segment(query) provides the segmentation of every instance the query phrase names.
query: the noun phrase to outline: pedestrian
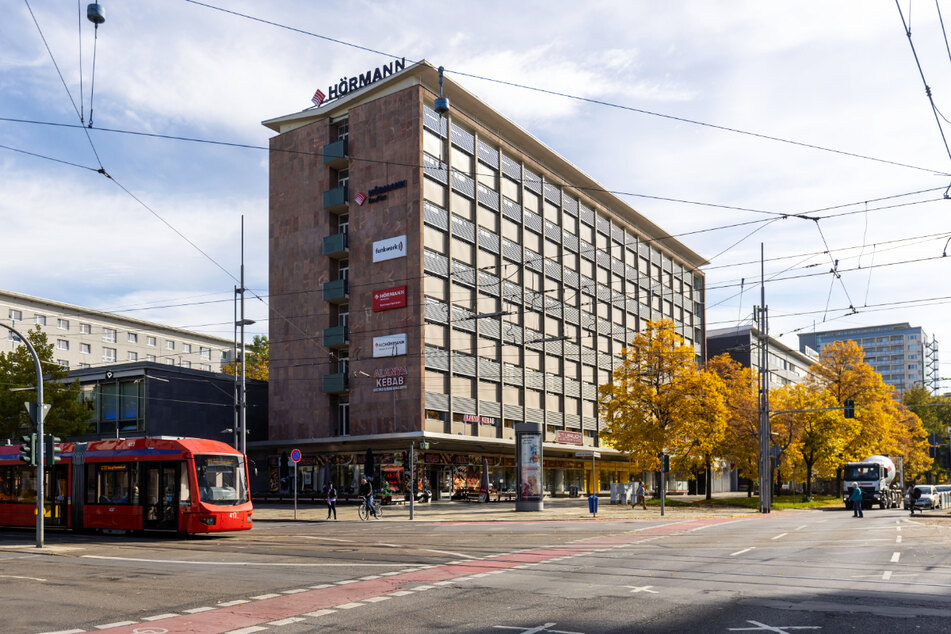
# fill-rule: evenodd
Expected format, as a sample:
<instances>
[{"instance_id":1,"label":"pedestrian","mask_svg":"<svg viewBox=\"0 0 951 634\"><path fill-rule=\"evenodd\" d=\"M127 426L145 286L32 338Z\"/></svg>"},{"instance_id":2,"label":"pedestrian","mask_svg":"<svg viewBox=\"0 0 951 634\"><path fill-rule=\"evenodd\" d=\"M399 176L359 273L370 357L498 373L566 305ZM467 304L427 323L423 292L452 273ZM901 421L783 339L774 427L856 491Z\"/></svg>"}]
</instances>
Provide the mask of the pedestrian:
<instances>
[{"instance_id":1,"label":"pedestrian","mask_svg":"<svg viewBox=\"0 0 951 634\"><path fill-rule=\"evenodd\" d=\"M328 514L327 519L330 520L332 513L334 521L337 519L336 512L336 491L334 486L332 482L330 482L327 489L327 498Z\"/></svg>"},{"instance_id":2,"label":"pedestrian","mask_svg":"<svg viewBox=\"0 0 951 634\"><path fill-rule=\"evenodd\" d=\"M636 489L634 496L634 501L632 505L632 509L639 504L641 505L644 510L647 510L646 507L645 489L644 488L642 482L638 481Z\"/></svg>"},{"instance_id":3,"label":"pedestrian","mask_svg":"<svg viewBox=\"0 0 951 634\"><path fill-rule=\"evenodd\" d=\"M922 494L920 488L914 486L910 493L910 505L911 515L914 515L915 510L917 501L919 500ZM922 513L924 511L919 511Z\"/></svg>"},{"instance_id":4,"label":"pedestrian","mask_svg":"<svg viewBox=\"0 0 951 634\"><path fill-rule=\"evenodd\" d=\"M862 506L862 492L857 482L853 482L850 491L849 499L852 503L853 509L853 517L858 517L860 518L864 517Z\"/></svg>"}]
</instances>

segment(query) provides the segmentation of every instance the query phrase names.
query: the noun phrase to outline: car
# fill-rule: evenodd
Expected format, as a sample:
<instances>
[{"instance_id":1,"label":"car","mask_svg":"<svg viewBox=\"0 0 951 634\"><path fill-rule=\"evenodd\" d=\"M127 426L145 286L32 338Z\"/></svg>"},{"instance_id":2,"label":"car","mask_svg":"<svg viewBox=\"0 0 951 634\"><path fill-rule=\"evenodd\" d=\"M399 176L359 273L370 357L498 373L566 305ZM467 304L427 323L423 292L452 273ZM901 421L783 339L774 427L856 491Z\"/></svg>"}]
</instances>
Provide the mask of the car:
<instances>
[{"instance_id":1,"label":"car","mask_svg":"<svg viewBox=\"0 0 951 634\"><path fill-rule=\"evenodd\" d=\"M921 484L914 487L922 493L914 506L918 510L922 510L927 509L932 510L941 508L941 503L942 495L936 486ZM904 507L906 510L910 509L910 496L906 494L904 500ZM948 487L947 491L951 491L951 485L941 485Z\"/></svg>"}]
</instances>

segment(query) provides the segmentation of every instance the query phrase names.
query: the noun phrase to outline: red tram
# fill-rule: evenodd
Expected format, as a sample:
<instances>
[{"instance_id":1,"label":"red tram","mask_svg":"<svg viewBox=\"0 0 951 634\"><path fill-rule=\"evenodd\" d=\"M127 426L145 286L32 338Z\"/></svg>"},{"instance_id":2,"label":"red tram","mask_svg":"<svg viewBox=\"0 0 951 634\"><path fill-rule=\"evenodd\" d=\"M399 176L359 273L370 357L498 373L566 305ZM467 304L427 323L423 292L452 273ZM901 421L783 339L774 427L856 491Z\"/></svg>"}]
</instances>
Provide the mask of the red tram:
<instances>
[{"instance_id":1,"label":"red tram","mask_svg":"<svg viewBox=\"0 0 951 634\"><path fill-rule=\"evenodd\" d=\"M152 530L203 533L251 529L252 510L245 456L228 445L217 441L193 438L152 437L62 444L61 461L45 469L45 526L70 528L77 530ZM19 461L19 445L0 446L0 526L36 526L36 468Z\"/></svg>"}]
</instances>

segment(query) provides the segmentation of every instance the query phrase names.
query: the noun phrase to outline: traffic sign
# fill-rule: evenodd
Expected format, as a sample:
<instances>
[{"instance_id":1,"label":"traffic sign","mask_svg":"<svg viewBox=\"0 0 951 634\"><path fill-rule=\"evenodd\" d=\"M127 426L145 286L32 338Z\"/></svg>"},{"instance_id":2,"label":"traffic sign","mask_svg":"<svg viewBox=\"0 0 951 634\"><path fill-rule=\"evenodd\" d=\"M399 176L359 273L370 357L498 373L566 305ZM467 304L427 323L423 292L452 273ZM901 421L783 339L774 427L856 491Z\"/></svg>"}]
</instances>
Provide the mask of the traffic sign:
<instances>
[{"instance_id":1,"label":"traffic sign","mask_svg":"<svg viewBox=\"0 0 951 634\"><path fill-rule=\"evenodd\" d=\"M576 457L592 457L597 458L601 457L600 452L594 451L584 451L575 453Z\"/></svg>"},{"instance_id":2,"label":"traffic sign","mask_svg":"<svg viewBox=\"0 0 951 634\"><path fill-rule=\"evenodd\" d=\"M299 449L293 449L290 454L290 461L297 464L301 459L301 453Z\"/></svg>"}]
</instances>

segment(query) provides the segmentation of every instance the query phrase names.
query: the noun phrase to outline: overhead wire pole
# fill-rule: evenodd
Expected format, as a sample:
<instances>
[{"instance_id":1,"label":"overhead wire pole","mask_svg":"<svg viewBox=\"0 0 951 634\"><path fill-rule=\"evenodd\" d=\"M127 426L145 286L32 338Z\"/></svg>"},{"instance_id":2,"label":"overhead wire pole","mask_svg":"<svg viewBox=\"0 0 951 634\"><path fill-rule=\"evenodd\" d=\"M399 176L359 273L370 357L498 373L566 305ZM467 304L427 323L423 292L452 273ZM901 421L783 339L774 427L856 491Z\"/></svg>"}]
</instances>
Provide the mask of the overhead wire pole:
<instances>
[{"instance_id":1,"label":"overhead wire pole","mask_svg":"<svg viewBox=\"0 0 951 634\"><path fill-rule=\"evenodd\" d=\"M759 477L759 512L768 514L771 510L772 495L771 446L771 435L769 415L768 318L765 296L764 247L761 242L761 305L754 308L754 320L757 326L759 343L758 357L759 373L759 407L758 411L759 419L759 450L758 455Z\"/></svg>"}]
</instances>

